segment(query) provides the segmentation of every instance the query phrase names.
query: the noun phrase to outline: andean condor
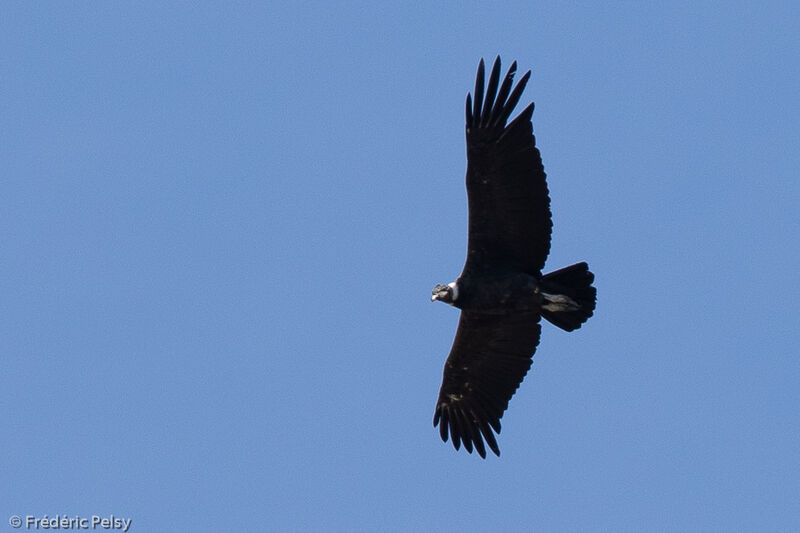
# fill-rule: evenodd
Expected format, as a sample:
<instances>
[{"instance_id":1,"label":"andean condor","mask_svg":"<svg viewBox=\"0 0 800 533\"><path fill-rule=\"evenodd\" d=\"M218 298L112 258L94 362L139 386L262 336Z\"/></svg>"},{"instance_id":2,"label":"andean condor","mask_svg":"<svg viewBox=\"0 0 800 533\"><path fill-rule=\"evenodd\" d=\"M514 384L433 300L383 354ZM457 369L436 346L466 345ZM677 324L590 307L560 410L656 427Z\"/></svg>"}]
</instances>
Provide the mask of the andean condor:
<instances>
[{"instance_id":1,"label":"andean condor","mask_svg":"<svg viewBox=\"0 0 800 533\"><path fill-rule=\"evenodd\" d=\"M511 123L507 122L522 94L530 75L529 70L512 89L516 66L514 62L500 85L500 57L495 62L484 91L484 61L479 63L473 101L469 93L466 100L467 186L469 214L468 253L463 271L456 281L433 288L431 301L438 300L459 308L461 315L453 346L445 364L443 378L433 420L445 442L449 437L457 451L462 444L471 453L474 447L482 458L486 455L484 443L498 456L500 452L493 432L500 434L500 420L511 398L527 373L540 337L540 316L567 332L578 329L594 312L597 291L592 285L594 277L585 261L542 276L542 270L549 252L552 226L546 177L532 130L531 120L534 104L529 104Z\"/></svg>"}]
</instances>

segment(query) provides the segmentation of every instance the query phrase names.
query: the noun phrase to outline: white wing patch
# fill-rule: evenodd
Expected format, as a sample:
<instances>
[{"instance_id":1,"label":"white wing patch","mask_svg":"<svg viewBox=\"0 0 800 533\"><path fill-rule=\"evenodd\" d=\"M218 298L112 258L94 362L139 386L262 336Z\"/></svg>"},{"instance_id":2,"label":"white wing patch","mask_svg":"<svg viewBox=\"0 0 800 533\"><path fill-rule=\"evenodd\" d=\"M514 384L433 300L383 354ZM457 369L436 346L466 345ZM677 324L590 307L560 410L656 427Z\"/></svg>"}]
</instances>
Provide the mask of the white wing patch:
<instances>
[{"instance_id":1,"label":"white wing patch","mask_svg":"<svg viewBox=\"0 0 800 533\"><path fill-rule=\"evenodd\" d=\"M551 294L543 292L540 294L542 294L546 303L541 308L551 312L562 312L575 311L580 309L580 305L568 296L557 294Z\"/></svg>"}]
</instances>

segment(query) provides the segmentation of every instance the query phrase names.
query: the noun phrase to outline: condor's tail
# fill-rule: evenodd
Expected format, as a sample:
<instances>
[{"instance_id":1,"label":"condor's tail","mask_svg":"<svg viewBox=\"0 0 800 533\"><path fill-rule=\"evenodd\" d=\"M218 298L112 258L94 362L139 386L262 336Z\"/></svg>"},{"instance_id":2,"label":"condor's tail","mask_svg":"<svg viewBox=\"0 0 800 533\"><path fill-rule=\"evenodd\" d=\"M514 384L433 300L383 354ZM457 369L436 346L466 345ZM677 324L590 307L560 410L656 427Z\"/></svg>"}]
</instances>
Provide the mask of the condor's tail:
<instances>
[{"instance_id":1,"label":"condor's tail","mask_svg":"<svg viewBox=\"0 0 800 533\"><path fill-rule=\"evenodd\" d=\"M542 306L542 316L556 326L567 331L572 331L579 328L594 312L596 301L596 289L591 285L594 279L593 273L588 270L587 262L581 262L550 273L543 276L540 283L540 289L544 299Z\"/></svg>"}]
</instances>

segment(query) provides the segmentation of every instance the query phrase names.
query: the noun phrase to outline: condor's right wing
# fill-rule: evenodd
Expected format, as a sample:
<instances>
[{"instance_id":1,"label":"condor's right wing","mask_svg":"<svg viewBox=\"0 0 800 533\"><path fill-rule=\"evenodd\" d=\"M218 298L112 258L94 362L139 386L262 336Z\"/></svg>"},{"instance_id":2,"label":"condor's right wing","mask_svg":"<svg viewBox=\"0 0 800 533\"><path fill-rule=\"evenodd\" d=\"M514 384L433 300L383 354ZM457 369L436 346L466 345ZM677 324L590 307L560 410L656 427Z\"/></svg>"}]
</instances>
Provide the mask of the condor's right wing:
<instances>
[{"instance_id":1,"label":"condor's right wing","mask_svg":"<svg viewBox=\"0 0 800 533\"><path fill-rule=\"evenodd\" d=\"M481 457L486 457L484 442L499 457L499 448L492 431L499 434L501 428L500 420L511 398L523 380L531 365L532 358L539 341L541 327L539 323L540 317L538 313L521 313L506 315L491 315L462 311L454 343L445 365L442 384L437 402L433 423L439 426L441 438L446 442L449 436L457 451L461 444L472 454L473 446Z\"/></svg>"}]
</instances>

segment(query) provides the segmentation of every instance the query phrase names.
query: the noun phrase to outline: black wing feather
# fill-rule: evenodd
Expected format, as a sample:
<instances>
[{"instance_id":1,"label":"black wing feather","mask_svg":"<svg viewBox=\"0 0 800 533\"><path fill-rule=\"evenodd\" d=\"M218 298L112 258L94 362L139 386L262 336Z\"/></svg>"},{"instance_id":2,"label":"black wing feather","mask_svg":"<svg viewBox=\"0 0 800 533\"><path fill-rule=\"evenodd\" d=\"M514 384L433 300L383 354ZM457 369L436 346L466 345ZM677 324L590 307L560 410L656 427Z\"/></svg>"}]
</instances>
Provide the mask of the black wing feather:
<instances>
[{"instance_id":1,"label":"black wing feather","mask_svg":"<svg viewBox=\"0 0 800 533\"><path fill-rule=\"evenodd\" d=\"M509 97L503 109L498 112L498 124L505 124L513 110L519 101L532 72L527 71L520 80ZM528 119L530 122L530 117Z\"/></svg>"},{"instance_id":2,"label":"black wing feather","mask_svg":"<svg viewBox=\"0 0 800 533\"><path fill-rule=\"evenodd\" d=\"M482 117L490 117L493 107L495 99L495 94L497 90L497 86L499 81L500 65L499 56L493 66L488 85L486 95ZM482 122L482 126L487 125Z\"/></svg>"},{"instance_id":3,"label":"black wing feather","mask_svg":"<svg viewBox=\"0 0 800 533\"><path fill-rule=\"evenodd\" d=\"M478 74L476 77L476 81L474 95L474 105L473 120L476 116L480 122L484 93L484 64L483 59L481 59L478 68Z\"/></svg>"},{"instance_id":4,"label":"black wing feather","mask_svg":"<svg viewBox=\"0 0 800 533\"><path fill-rule=\"evenodd\" d=\"M511 398L528 372L540 335L539 315L535 313L522 313L510 315L491 315L462 311L454 343L445 365L443 380L434 415L434 426L440 425L440 435L444 441L451 439L455 448L459 449L462 443L471 454L473 447L482 458L486 455L484 443L498 456L500 451L491 429L500 434L500 420Z\"/></svg>"},{"instance_id":5,"label":"black wing feather","mask_svg":"<svg viewBox=\"0 0 800 533\"><path fill-rule=\"evenodd\" d=\"M462 275L505 268L539 275L549 252L552 223L546 178L539 151L536 147L531 122L533 103L526 107L520 115L507 125L507 121L521 97L530 75L529 70L512 90L516 61L512 65L495 95L500 69L500 58L498 57L489 76L488 94L484 95L484 68L482 59L478 67L473 106L469 95L467 100L466 127L468 165L466 181L469 201L469 239L467 260Z\"/></svg>"},{"instance_id":6,"label":"black wing feather","mask_svg":"<svg viewBox=\"0 0 800 533\"><path fill-rule=\"evenodd\" d=\"M497 125L500 121L500 116L505 107L505 103L513 85L513 81L517 68L517 62L513 62L508 71L500 88L499 93L496 99L496 104L488 121L488 125ZM499 63L499 55L496 62Z\"/></svg>"}]
</instances>

